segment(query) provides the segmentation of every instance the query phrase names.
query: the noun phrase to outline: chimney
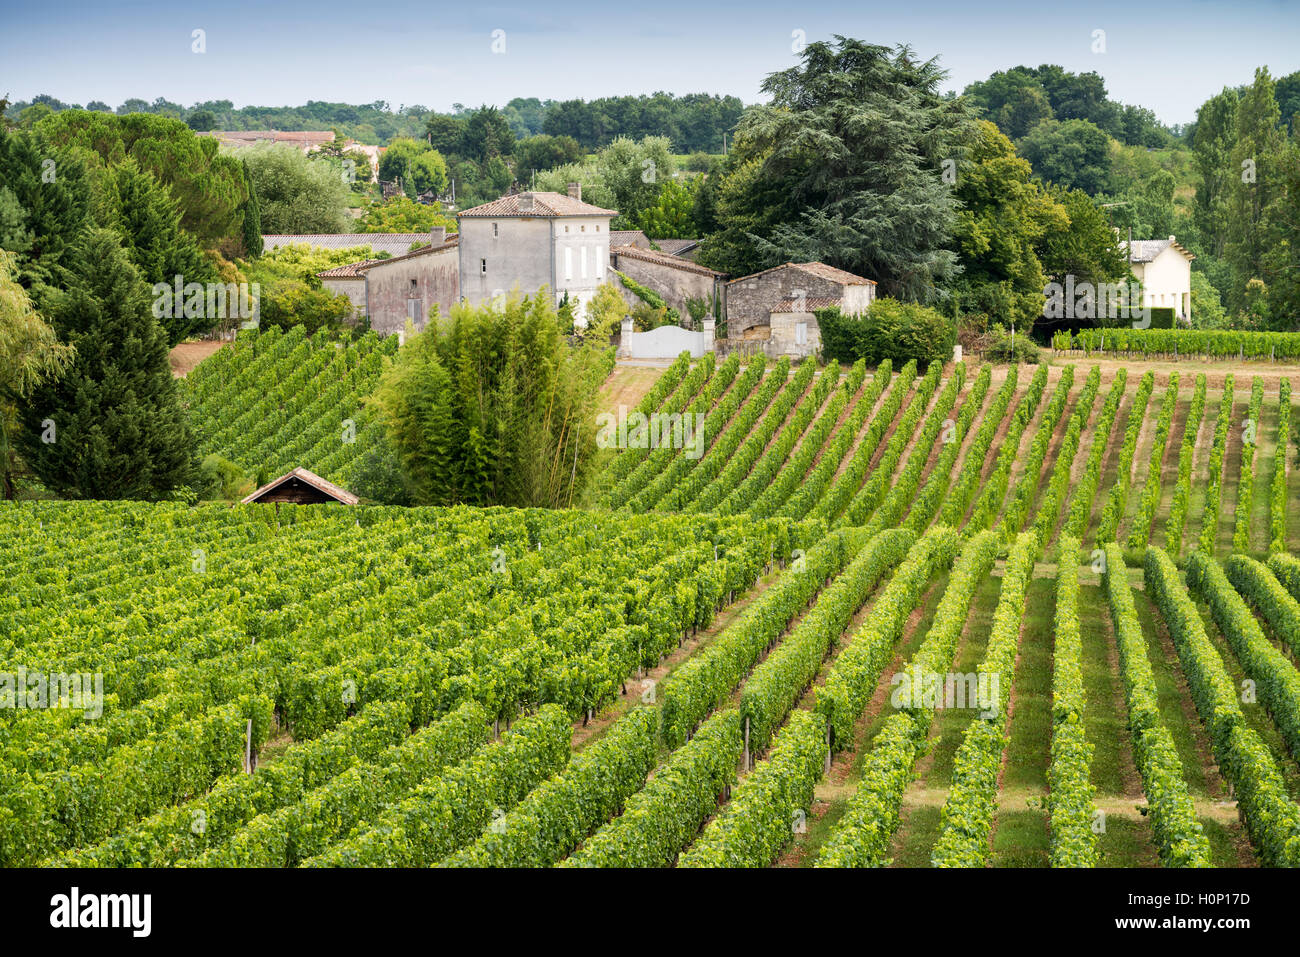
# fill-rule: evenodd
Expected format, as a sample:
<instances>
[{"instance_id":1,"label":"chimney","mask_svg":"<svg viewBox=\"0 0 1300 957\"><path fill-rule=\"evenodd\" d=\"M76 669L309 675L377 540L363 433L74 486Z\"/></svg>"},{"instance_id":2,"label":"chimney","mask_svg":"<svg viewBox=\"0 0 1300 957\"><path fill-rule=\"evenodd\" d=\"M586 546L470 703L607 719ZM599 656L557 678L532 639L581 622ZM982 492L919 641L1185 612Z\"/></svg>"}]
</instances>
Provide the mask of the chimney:
<instances>
[{"instance_id":1,"label":"chimney","mask_svg":"<svg viewBox=\"0 0 1300 957\"><path fill-rule=\"evenodd\" d=\"M518 195L518 208L520 213L532 213L534 209L534 194L531 192L523 192Z\"/></svg>"},{"instance_id":2,"label":"chimney","mask_svg":"<svg viewBox=\"0 0 1300 957\"><path fill-rule=\"evenodd\" d=\"M431 243L434 247L443 245L446 241L446 227L432 227L430 235Z\"/></svg>"},{"instance_id":3,"label":"chimney","mask_svg":"<svg viewBox=\"0 0 1300 957\"><path fill-rule=\"evenodd\" d=\"M579 201L582 201L582 188L580 182L570 182L567 186L567 193L569 197Z\"/></svg>"}]
</instances>

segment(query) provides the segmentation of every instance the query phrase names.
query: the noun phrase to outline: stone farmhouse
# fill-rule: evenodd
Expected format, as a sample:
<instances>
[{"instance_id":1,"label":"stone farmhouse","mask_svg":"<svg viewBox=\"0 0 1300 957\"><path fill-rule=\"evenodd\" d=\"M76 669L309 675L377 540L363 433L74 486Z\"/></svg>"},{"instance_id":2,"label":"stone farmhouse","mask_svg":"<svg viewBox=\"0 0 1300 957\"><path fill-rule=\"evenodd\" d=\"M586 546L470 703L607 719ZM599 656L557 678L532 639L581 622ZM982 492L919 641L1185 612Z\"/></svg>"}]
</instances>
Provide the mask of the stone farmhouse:
<instances>
[{"instance_id":1,"label":"stone farmhouse","mask_svg":"<svg viewBox=\"0 0 1300 957\"><path fill-rule=\"evenodd\" d=\"M506 295L516 288L526 296L547 285L558 303L567 294L580 320L599 286L606 281L610 255L610 222L619 213L581 201L581 184L570 184L567 194L551 192L521 192L457 213L460 241L460 297L473 306Z\"/></svg>"},{"instance_id":2,"label":"stone farmhouse","mask_svg":"<svg viewBox=\"0 0 1300 957\"><path fill-rule=\"evenodd\" d=\"M656 293L689 324L688 299L715 303L727 322L730 339L718 346L732 349L738 340L772 355L806 356L821 349L815 310L836 305L848 314L863 314L875 297L875 281L820 263L787 263L734 280L667 249L691 252L699 245L693 240L649 240L641 230L610 230L610 223L619 213L583 202L579 183L565 192L521 192L457 213L459 233L450 235L440 228L429 234L344 234L336 236L264 236L268 250L296 241L327 249L368 244L388 256L342 265L318 274L325 289L349 297L356 315L368 316L372 328L382 333L401 332L408 321L422 329L435 309L445 315L458 300L475 306L517 292L529 296L548 286L557 305L567 294L579 323L601 283L616 282L630 308L640 301L631 289L617 282L621 276ZM671 331L656 331L659 337L639 348L671 349ZM412 251L413 242L428 244Z\"/></svg>"},{"instance_id":3,"label":"stone farmhouse","mask_svg":"<svg viewBox=\"0 0 1300 957\"><path fill-rule=\"evenodd\" d=\"M772 355L806 356L818 351L822 341L814 310L837 306L847 315L865 314L874 298L877 285L874 281L819 262L805 263L787 263L726 283L725 296L728 336L734 339L756 339L763 342L764 351Z\"/></svg>"},{"instance_id":4,"label":"stone farmhouse","mask_svg":"<svg viewBox=\"0 0 1300 957\"><path fill-rule=\"evenodd\" d=\"M1190 325L1191 296L1190 263L1195 257L1172 236L1165 240L1133 240L1120 242L1121 251L1126 252L1132 274L1143 286L1143 307L1173 307L1178 323Z\"/></svg>"}]
</instances>

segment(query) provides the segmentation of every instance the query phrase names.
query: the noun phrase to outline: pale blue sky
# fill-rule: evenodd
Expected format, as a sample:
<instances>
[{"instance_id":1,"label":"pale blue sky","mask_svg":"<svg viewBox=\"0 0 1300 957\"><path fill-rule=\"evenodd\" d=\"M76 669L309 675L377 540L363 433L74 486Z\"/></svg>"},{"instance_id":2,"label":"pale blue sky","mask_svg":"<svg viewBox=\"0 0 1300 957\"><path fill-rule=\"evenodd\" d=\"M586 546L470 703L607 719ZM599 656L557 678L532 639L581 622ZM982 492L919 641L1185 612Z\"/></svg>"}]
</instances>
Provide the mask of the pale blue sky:
<instances>
[{"instance_id":1,"label":"pale blue sky","mask_svg":"<svg viewBox=\"0 0 1300 957\"><path fill-rule=\"evenodd\" d=\"M452 3L400 0L374 4L328 0L274 4L232 0L216 3L113 2L21 3L5 0L0 19L0 92L24 100L43 92L71 102L166 98L187 105L206 99L232 99L236 105L299 105L310 99L364 103L382 100L446 110L453 104L503 103L514 96L567 98L665 91L730 93L753 103L765 74L794 64L792 33L801 29L810 42L838 33L884 44L909 43L923 56L940 55L954 89L1016 64L1058 63L1073 71L1097 70L1115 99L1151 107L1165 123L1190 122L1199 103L1224 86L1248 82L1259 64L1282 76L1300 68L1300 0L1098 2L1058 5L1042 2L821 2L803 5L763 0L741 3L684 2ZM206 54L191 52L194 29L206 30ZM1092 53L1093 30L1105 30L1106 53ZM492 53L493 30L505 30L505 53Z\"/></svg>"}]
</instances>

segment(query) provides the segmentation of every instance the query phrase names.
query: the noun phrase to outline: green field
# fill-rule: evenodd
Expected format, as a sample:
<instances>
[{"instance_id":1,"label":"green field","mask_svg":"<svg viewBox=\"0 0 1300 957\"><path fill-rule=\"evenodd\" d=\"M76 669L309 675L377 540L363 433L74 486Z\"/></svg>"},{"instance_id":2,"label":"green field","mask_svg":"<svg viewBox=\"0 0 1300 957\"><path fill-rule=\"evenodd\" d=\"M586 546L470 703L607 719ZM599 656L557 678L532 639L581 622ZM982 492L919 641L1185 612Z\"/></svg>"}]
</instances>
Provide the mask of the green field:
<instances>
[{"instance_id":1,"label":"green field","mask_svg":"<svg viewBox=\"0 0 1300 957\"><path fill-rule=\"evenodd\" d=\"M666 370L642 407L700 430L640 448L634 431L608 458L587 511L43 502L0 504L0 646L15 672L101 676L103 713L11 703L0 711L0 864L193 866L1295 866L1300 863L1300 683L1292 644L1300 635L1300 498L1278 371L1257 362L1237 365L1230 395L1219 366L1079 360L1016 370L979 364L873 369L712 357ZM305 466L342 482L370 439L359 410L391 342L370 337L341 348L297 336L261 335L200 364L184 387L207 449L242 465ZM341 440L346 419L361 420L356 443Z\"/></svg>"}]
</instances>

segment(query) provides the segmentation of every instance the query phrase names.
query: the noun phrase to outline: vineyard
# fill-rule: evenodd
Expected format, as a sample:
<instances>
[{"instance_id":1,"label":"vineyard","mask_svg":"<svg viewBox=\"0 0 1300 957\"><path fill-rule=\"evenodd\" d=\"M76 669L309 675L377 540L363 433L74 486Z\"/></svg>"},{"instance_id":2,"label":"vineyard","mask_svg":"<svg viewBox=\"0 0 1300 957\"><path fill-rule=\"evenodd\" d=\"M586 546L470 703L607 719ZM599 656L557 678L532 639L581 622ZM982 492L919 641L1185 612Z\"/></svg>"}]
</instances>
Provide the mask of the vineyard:
<instances>
[{"instance_id":1,"label":"vineyard","mask_svg":"<svg viewBox=\"0 0 1300 957\"><path fill-rule=\"evenodd\" d=\"M841 367L733 356L670 365L635 411L702 422L700 452L633 436L609 457L587 511L152 505L84 502L0 504L0 648L16 670L103 675L103 713L15 706L0 710L0 861L4 866L661 867L1300 866L1300 516L1290 382L1278 376L1119 368L1071 358L1046 366ZM342 480L367 441L358 407L393 340L334 345L297 335L261 334L201 364L185 387L209 448L242 464L304 465ZM1137 340L1075 347L1138 354ZM345 419L356 421L356 443L338 441ZM1266 345L1239 344L1248 357L1269 358Z\"/></svg>"},{"instance_id":2,"label":"vineyard","mask_svg":"<svg viewBox=\"0 0 1300 957\"><path fill-rule=\"evenodd\" d=\"M1080 351L1085 355L1097 353L1121 354L1128 357L1192 358L1283 361L1300 359L1300 338L1291 333L1214 330L1181 330L1126 328L1081 329L1078 333L1063 331L1053 334L1051 347L1058 352Z\"/></svg>"},{"instance_id":3,"label":"vineyard","mask_svg":"<svg viewBox=\"0 0 1300 957\"><path fill-rule=\"evenodd\" d=\"M233 346L220 350L200 365L180 384L204 454L216 453L240 466L250 476L261 471L268 480L300 466L335 482L346 484L353 467L376 437L362 412L362 399L375 389L384 356L395 353L398 339L369 333L352 342L338 343L325 329L309 337L299 325L286 333L274 326L252 336L244 332Z\"/></svg>"}]
</instances>

